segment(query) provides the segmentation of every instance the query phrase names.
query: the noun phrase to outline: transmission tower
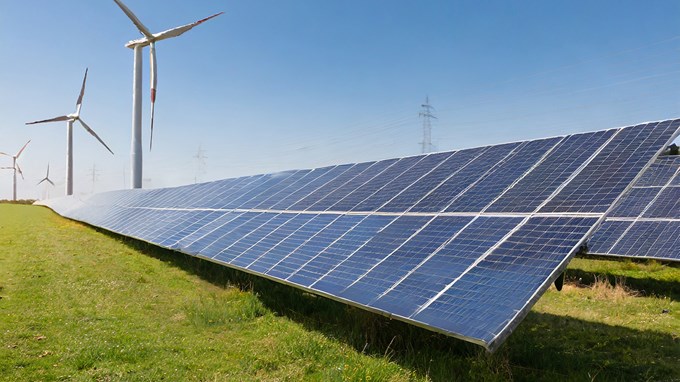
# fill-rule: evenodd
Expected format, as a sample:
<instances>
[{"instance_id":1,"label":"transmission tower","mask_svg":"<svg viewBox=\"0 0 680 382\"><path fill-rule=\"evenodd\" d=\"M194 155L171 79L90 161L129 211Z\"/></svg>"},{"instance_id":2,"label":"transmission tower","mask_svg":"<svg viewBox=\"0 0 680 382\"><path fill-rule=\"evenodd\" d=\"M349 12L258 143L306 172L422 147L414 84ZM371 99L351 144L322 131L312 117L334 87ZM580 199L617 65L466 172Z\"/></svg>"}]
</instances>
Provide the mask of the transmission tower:
<instances>
[{"instance_id":1,"label":"transmission tower","mask_svg":"<svg viewBox=\"0 0 680 382\"><path fill-rule=\"evenodd\" d=\"M197 166L194 181L197 184L200 179L201 175L206 174L206 160L207 156L205 156L206 151L199 145L198 151L193 157L196 161Z\"/></svg>"},{"instance_id":2,"label":"transmission tower","mask_svg":"<svg viewBox=\"0 0 680 382\"><path fill-rule=\"evenodd\" d=\"M423 120L423 139L421 143L421 153L427 153L433 151L433 147L432 143L431 134L432 127L431 126L431 119L438 119L433 113L434 107L429 104L429 96L426 96L426 100L424 104L421 105L422 109L419 115Z\"/></svg>"},{"instance_id":3,"label":"transmission tower","mask_svg":"<svg viewBox=\"0 0 680 382\"><path fill-rule=\"evenodd\" d=\"M93 165L89 172L89 176L91 177L92 183L92 191L94 194L95 188L95 184L99 177L99 170L97 170L96 165L97 164L93 164Z\"/></svg>"}]
</instances>

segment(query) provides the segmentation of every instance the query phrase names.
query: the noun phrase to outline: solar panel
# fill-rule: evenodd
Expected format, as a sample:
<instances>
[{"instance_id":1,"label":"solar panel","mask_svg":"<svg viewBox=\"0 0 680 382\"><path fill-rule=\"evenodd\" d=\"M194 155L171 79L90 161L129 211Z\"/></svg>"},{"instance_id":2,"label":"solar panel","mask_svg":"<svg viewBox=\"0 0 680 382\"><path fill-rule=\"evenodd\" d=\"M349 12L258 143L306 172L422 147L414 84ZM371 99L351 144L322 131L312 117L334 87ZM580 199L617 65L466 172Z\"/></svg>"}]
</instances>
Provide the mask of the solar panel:
<instances>
[{"instance_id":1,"label":"solar panel","mask_svg":"<svg viewBox=\"0 0 680 382\"><path fill-rule=\"evenodd\" d=\"M497 348L518 324L616 203L618 213L631 215L644 210L656 217L675 197L671 188L638 191L635 200L617 202L633 181L655 184L670 176L663 166L652 166L659 174L639 177L663 147L677 135L680 119L588 133L401 158L251 176L156 190L121 190L82 198L70 197L42 202L64 216L251 273L481 345L492 351ZM632 222L604 222L608 235L598 235L604 246L628 248L642 240L619 240L617 235L629 229ZM665 205L647 209L646 201Z\"/></svg>"},{"instance_id":2,"label":"solar panel","mask_svg":"<svg viewBox=\"0 0 680 382\"><path fill-rule=\"evenodd\" d=\"M589 250L592 254L601 255L653 259L675 261L680 261L680 227L680 185L676 182L680 174L680 156L660 155L640 177L629 191L622 197L601 227L596 232L588 244Z\"/></svg>"}]
</instances>

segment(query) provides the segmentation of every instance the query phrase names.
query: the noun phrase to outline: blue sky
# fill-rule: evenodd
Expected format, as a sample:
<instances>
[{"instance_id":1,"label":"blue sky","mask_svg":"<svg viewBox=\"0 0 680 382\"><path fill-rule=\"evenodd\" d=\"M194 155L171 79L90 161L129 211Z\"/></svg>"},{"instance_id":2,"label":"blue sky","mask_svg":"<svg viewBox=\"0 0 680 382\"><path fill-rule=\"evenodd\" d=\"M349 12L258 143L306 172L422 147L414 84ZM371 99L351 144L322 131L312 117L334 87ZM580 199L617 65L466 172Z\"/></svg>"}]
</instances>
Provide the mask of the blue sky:
<instances>
[{"instance_id":1,"label":"blue sky","mask_svg":"<svg viewBox=\"0 0 680 382\"><path fill-rule=\"evenodd\" d=\"M258 173L418 154L422 131L418 113L427 94L436 110L432 136L438 151L615 127L680 116L680 1L275 1L123 0L153 33L194 21L223 10L225 14L177 38L157 43L159 80L153 152L148 152L148 49L144 56L144 181L146 187L163 187ZM113 157L79 126L75 131L75 194L129 187L132 74L132 51L123 45L140 34L113 1L61 0L0 1L0 113L0 151L15 152L29 139L33 139L20 161L26 180L19 182L19 198L43 197L44 188L36 186L50 162L52 179L57 183L50 196L63 195L65 160L65 123L25 126L25 122L73 112L84 70L90 68L81 117L113 148ZM11 172L0 171L0 199L11 197ZM201 167L195 157L201 146L206 166ZM91 171L94 166L97 176L93 183ZM10 163L0 157L0 167Z\"/></svg>"}]
</instances>

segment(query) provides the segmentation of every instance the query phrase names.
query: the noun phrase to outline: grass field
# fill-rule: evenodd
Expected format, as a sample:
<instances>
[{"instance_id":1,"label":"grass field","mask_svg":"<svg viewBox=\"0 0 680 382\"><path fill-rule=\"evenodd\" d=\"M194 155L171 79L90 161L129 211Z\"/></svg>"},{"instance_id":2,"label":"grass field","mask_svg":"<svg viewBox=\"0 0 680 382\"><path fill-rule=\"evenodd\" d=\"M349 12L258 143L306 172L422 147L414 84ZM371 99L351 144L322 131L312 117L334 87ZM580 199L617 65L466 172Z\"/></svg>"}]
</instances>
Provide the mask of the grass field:
<instances>
[{"instance_id":1,"label":"grass field","mask_svg":"<svg viewBox=\"0 0 680 382\"><path fill-rule=\"evenodd\" d=\"M0 204L0 381L75 380L120 381L276 381L280 380L349 381L433 381L466 380L680 381L680 268L676 265L647 262L577 259L571 263L563 291L549 290L501 348L492 355L473 345L440 335L201 260L127 239L61 218L44 207Z\"/></svg>"}]
</instances>

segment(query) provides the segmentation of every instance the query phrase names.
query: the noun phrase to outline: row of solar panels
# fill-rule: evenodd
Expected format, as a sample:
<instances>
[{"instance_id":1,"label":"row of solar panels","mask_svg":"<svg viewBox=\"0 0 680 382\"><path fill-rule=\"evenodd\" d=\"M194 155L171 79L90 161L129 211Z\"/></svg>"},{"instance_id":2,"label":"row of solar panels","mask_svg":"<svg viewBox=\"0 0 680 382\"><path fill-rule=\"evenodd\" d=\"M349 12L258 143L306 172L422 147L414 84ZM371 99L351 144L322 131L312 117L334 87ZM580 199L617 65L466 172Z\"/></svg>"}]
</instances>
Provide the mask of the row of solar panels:
<instances>
[{"instance_id":1,"label":"row of solar panels","mask_svg":"<svg viewBox=\"0 0 680 382\"><path fill-rule=\"evenodd\" d=\"M371 212L439 212L540 213L563 212L604 213L619 194L626 188L649 158L677 127L675 122L666 121L653 126L641 125L622 130L611 130L531 141L520 142L449 152L378 161L244 177L149 192L124 204L133 207L238 209L257 210ZM540 205L565 183L585 163L590 164L544 205ZM647 130L654 130L661 134L646 135ZM199 196L186 198L187 191Z\"/></svg>"},{"instance_id":2,"label":"row of solar panels","mask_svg":"<svg viewBox=\"0 0 680 382\"><path fill-rule=\"evenodd\" d=\"M678 132L679 119L583 134L396 159L254 176L159 190L126 190L95 195L84 200L65 198L44 203L64 216L253 273L483 345L491 350L501 343L560 273L609 208Z\"/></svg>"},{"instance_id":3,"label":"row of solar panels","mask_svg":"<svg viewBox=\"0 0 680 382\"><path fill-rule=\"evenodd\" d=\"M657 159L619 202L589 242L589 251L594 254L678 261L680 257L680 155L671 156L667 155Z\"/></svg>"}]
</instances>

